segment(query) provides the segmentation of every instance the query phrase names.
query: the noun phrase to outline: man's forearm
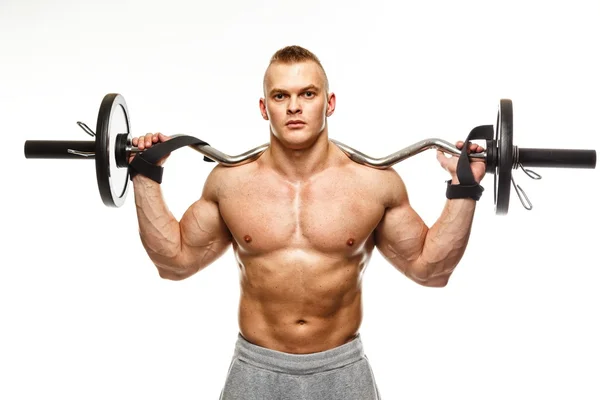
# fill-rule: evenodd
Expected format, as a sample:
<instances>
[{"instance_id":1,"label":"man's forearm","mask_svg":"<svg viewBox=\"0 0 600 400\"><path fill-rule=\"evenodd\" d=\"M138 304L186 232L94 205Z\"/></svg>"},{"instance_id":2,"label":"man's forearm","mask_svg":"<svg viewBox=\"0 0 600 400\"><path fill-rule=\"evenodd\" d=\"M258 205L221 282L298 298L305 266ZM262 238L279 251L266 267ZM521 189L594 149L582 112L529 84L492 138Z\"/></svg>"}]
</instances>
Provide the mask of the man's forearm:
<instances>
[{"instance_id":1,"label":"man's forearm","mask_svg":"<svg viewBox=\"0 0 600 400\"><path fill-rule=\"evenodd\" d=\"M172 214L168 208L164 200L161 189L159 184L141 175L138 175L133 178L136 208L139 226L139 230L142 243L152 261L159 267L166 267L172 263L174 258L178 255L181 247L181 236L179 223Z\"/></svg>"},{"instance_id":2,"label":"man's forearm","mask_svg":"<svg viewBox=\"0 0 600 400\"><path fill-rule=\"evenodd\" d=\"M418 260L419 268L419 279L424 280L426 284L437 286L443 286L462 257L466 248L470 235L476 202L470 199L454 199L447 201L440 217L428 231L424 243L422 253Z\"/></svg>"}]
</instances>

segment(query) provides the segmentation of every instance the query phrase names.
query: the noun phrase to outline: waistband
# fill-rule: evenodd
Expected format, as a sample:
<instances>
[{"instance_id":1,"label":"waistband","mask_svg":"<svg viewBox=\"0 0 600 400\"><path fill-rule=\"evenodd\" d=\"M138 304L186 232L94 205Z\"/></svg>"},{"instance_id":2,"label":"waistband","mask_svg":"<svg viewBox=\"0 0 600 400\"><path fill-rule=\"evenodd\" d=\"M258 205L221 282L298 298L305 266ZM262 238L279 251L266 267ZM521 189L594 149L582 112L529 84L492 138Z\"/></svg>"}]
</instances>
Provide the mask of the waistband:
<instances>
[{"instance_id":1,"label":"waistband","mask_svg":"<svg viewBox=\"0 0 600 400\"><path fill-rule=\"evenodd\" d=\"M258 346L249 342L240 334L238 334L238 339L236 343L234 356L243 361L255 366L275 372L303 375L322 372L342 367L361 360L364 356L363 344L359 335L351 341L335 348L320 352L307 354L295 354L282 352Z\"/></svg>"}]
</instances>

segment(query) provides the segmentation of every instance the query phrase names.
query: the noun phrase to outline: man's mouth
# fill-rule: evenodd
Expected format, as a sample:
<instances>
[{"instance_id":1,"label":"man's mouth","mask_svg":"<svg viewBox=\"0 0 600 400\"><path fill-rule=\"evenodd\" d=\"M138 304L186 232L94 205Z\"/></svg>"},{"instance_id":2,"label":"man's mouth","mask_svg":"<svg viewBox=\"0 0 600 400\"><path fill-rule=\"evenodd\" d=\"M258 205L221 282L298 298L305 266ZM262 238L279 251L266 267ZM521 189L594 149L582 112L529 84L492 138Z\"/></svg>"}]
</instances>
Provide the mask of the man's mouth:
<instances>
[{"instance_id":1,"label":"man's mouth","mask_svg":"<svg viewBox=\"0 0 600 400\"><path fill-rule=\"evenodd\" d=\"M304 126L305 124L303 121L299 120L291 120L286 123L286 127L287 126L291 128L296 128Z\"/></svg>"}]
</instances>

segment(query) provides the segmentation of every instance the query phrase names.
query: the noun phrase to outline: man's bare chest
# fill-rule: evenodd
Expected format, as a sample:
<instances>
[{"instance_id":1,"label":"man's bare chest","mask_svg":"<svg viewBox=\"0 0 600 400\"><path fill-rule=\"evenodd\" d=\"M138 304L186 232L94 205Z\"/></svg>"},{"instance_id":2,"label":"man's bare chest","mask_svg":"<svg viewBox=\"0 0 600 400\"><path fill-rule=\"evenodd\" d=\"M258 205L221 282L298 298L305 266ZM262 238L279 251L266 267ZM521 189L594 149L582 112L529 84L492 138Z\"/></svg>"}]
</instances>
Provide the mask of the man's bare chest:
<instances>
[{"instance_id":1,"label":"man's bare chest","mask_svg":"<svg viewBox=\"0 0 600 400\"><path fill-rule=\"evenodd\" d=\"M361 247L370 237L383 215L384 208L373 194L354 186L350 182L332 181L301 185L283 184L267 181L256 180L240 186L235 190L230 189L219 201L221 215L239 246L250 252L265 253L290 248L315 250L326 253L335 253L352 251Z\"/></svg>"}]
</instances>

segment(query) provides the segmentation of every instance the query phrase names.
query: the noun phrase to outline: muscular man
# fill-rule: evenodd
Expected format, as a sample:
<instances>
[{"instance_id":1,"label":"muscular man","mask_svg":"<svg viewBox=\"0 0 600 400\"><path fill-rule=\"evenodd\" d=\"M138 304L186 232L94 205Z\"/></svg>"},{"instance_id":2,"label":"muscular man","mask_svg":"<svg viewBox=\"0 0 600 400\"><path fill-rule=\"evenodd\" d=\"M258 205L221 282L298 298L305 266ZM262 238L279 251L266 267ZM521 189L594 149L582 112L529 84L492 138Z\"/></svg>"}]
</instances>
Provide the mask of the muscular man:
<instances>
[{"instance_id":1,"label":"muscular man","mask_svg":"<svg viewBox=\"0 0 600 400\"><path fill-rule=\"evenodd\" d=\"M260 98L260 111L270 128L270 146L257 160L237 167L216 166L208 176L201 198L191 205L179 221L171 214L162 197L160 185L140 174L133 178L141 241L162 278L176 280L190 277L213 262L232 245L240 273L239 334L233 358L221 396L221 400L314 399L367 400L380 398L373 374L363 351L359 333L362 317L361 281L374 247L398 270L421 285L439 287L445 286L467 247L476 201L468 198L448 200L438 221L429 228L411 207L404 184L394 169L379 170L352 162L328 137L327 118L335 111L336 97L329 89L327 77L321 64L313 53L297 45L276 51L264 75L264 98ZM133 144L142 150L170 138L161 134L149 134L133 140ZM438 161L449 173L455 185L457 158L438 153ZM480 182L486 172L484 162L472 162L471 167L476 181ZM472 144L469 151L484 151L481 147Z\"/></svg>"}]
</instances>

